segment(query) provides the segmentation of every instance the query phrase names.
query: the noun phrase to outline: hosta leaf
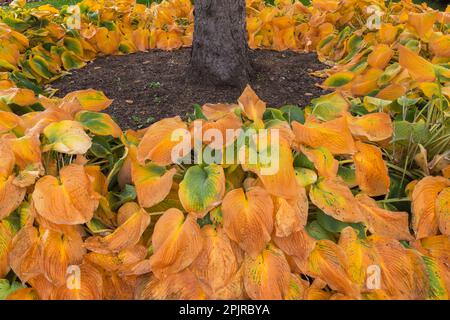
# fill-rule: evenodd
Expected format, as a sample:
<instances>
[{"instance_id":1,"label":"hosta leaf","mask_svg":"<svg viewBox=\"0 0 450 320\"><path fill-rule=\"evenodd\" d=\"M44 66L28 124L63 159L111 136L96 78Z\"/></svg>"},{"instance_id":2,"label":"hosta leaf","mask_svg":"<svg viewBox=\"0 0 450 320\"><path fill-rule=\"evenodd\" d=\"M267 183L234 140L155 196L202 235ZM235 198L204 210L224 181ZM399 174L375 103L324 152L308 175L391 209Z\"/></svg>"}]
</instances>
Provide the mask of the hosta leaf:
<instances>
[{"instance_id":1,"label":"hosta leaf","mask_svg":"<svg viewBox=\"0 0 450 320\"><path fill-rule=\"evenodd\" d=\"M248 255L244 261L244 283L246 291L250 298L257 300L281 300L288 291L290 276L290 270L289 265L282 251L271 245L254 258Z\"/></svg>"},{"instance_id":2,"label":"hosta leaf","mask_svg":"<svg viewBox=\"0 0 450 320\"><path fill-rule=\"evenodd\" d=\"M254 121L262 120L264 113L266 109L266 103L261 100L250 86L247 86L238 101L240 107L248 118Z\"/></svg>"},{"instance_id":3,"label":"hosta leaf","mask_svg":"<svg viewBox=\"0 0 450 320\"><path fill-rule=\"evenodd\" d=\"M323 147L328 149L333 154L352 154L356 151L354 141L349 129L347 121L345 117L342 117L337 119L321 123L311 121L307 121L305 125L295 122L292 124L296 139L300 143L314 148Z\"/></svg>"},{"instance_id":4,"label":"hosta leaf","mask_svg":"<svg viewBox=\"0 0 450 320\"><path fill-rule=\"evenodd\" d=\"M350 190L346 185L334 180L323 179L311 186L310 195L311 201L319 208L327 214L340 221L345 222L359 222L363 221L359 208L354 205L355 201L354 197Z\"/></svg>"},{"instance_id":5,"label":"hosta leaf","mask_svg":"<svg viewBox=\"0 0 450 320\"><path fill-rule=\"evenodd\" d=\"M314 149L303 147L301 147L301 150L314 165L317 171L319 176L325 178L329 178L331 179L336 177L339 163L333 156L329 150L325 148L321 147Z\"/></svg>"},{"instance_id":6,"label":"hosta leaf","mask_svg":"<svg viewBox=\"0 0 450 320\"><path fill-rule=\"evenodd\" d=\"M434 66L428 61L406 47L399 45L399 62L402 67L408 70L411 77L415 80L419 82L431 82L435 81L436 77Z\"/></svg>"},{"instance_id":7,"label":"hosta leaf","mask_svg":"<svg viewBox=\"0 0 450 320\"><path fill-rule=\"evenodd\" d=\"M113 101L109 99L102 93L104 92L91 89L75 91L66 95L63 100L68 101L76 100L80 105L82 110L92 111L95 112L99 112L107 108Z\"/></svg>"},{"instance_id":8,"label":"hosta leaf","mask_svg":"<svg viewBox=\"0 0 450 320\"><path fill-rule=\"evenodd\" d=\"M369 141L377 142L386 140L392 137L393 133L393 125L389 115L385 113L373 113L358 117L349 117L348 124L349 122L349 127L353 135L359 138L366 139Z\"/></svg>"},{"instance_id":9,"label":"hosta leaf","mask_svg":"<svg viewBox=\"0 0 450 320\"><path fill-rule=\"evenodd\" d=\"M75 121L67 120L52 123L45 128L43 132L49 143L44 147L44 151L54 150L61 153L70 154L85 154L92 146L91 138L86 134L81 124Z\"/></svg>"},{"instance_id":10,"label":"hosta leaf","mask_svg":"<svg viewBox=\"0 0 450 320\"><path fill-rule=\"evenodd\" d=\"M156 223L152 238L152 242L154 253L150 258L152 270L157 277L161 279L169 275L178 273L190 265L197 257L203 249L204 241L201 231L194 217L190 215L185 217L182 212L177 209L168 209Z\"/></svg>"},{"instance_id":11,"label":"hosta leaf","mask_svg":"<svg viewBox=\"0 0 450 320\"><path fill-rule=\"evenodd\" d=\"M183 180L179 186L179 198L184 208L187 212L192 213L199 217L202 217L209 211L220 204L225 193L225 175L222 167L218 165L213 164L205 167L197 166L190 167L186 172Z\"/></svg>"},{"instance_id":12,"label":"hosta leaf","mask_svg":"<svg viewBox=\"0 0 450 320\"><path fill-rule=\"evenodd\" d=\"M341 87L351 82L355 76L355 74L349 71L343 71L334 74L325 80L323 84L324 86L332 88L336 88Z\"/></svg>"},{"instance_id":13,"label":"hosta leaf","mask_svg":"<svg viewBox=\"0 0 450 320\"><path fill-rule=\"evenodd\" d=\"M356 171L356 179L361 190L370 196L378 196L387 194L389 192L390 180L387 167L382 157L382 152L378 147L357 141L356 144L358 151L353 157Z\"/></svg>"},{"instance_id":14,"label":"hosta leaf","mask_svg":"<svg viewBox=\"0 0 450 320\"><path fill-rule=\"evenodd\" d=\"M261 252L268 242L273 229L273 215L274 207L272 199L266 191L259 187L255 187L246 192L241 188L232 190L225 195L222 203L223 223L224 229L230 239L238 243L240 247L250 255L254 257Z\"/></svg>"},{"instance_id":15,"label":"hosta leaf","mask_svg":"<svg viewBox=\"0 0 450 320\"><path fill-rule=\"evenodd\" d=\"M152 160L155 164L163 166L171 164L178 159L172 159L174 149L184 137L189 135L186 124L182 121L180 117L173 118L167 118L155 123L148 128L138 147L137 160L142 163L148 160ZM181 139L175 139L173 135L178 132L182 133ZM185 154L175 154L180 159L184 158ZM189 146L190 144L190 137L189 139ZM189 147L189 153L190 151L190 145Z\"/></svg>"},{"instance_id":16,"label":"hosta leaf","mask_svg":"<svg viewBox=\"0 0 450 320\"><path fill-rule=\"evenodd\" d=\"M311 101L313 108L312 114L317 118L321 120L326 121L333 120L341 116L345 115L349 108L349 104L347 100L342 96L342 94L337 91L328 95L324 95Z\"/></svg>"},{"instance_id":17,"label":"hosta leaf","mask_svg":"<svg viewBox=\"0 0 450 320\"><path fill-rule=\"evenodd\" d=\"M75 119L81 123L84 127L96 135L106 136L110 135L116 138L121 136L122 132L120 128L108 114L86 111L82 111L76 114Z\"/></svg>"},{"instance_id":18,"label":"hosta leaf","mask_svg":"<svg viewBox=\"0 0 450 320\"><path fill-rule=\"evenodd\" d=\"M42 217L54 223L59 224L73 225L86 223L92 219L94 212L97 208L99 203L99 195L94 191L90 180L83 166L72 164L60 170L60 180L53 176L48 175L38 180L35 187L32 197L37 211Z\"/></svg>"},{"instance_id":19,"label":"hosta leaf","mask_svg":"<svg viewBox=\"0 0 450 320\"><path fill-rule=\"evenodd\" d=\"M20 289L25 288L25 286L19 282L15 281L11 282L11 283L6 279L0 279L0 300L6 300L7 297L15 292Z\"/></svg>"},{"instance_id":20,"label":"hosta leaf","mask_svg":"<svg viewBox=\"0 0 450 320\"><path fill-rule=\"evenodd\" d=\"M137 207L137 211L133 212L129 218L112 233L104 237L95 236L87 239L85 242L85 247L92 251L105 254L113 252L116 253L133 246L138 243L143 233L150 223L151 217L144 209Z\"/></svg>"},{"instance_id":21,"label":"hosta leaf","mask_svg":"<svg viewBox=\"0 0 450 320\"><path fill-rule=\"evenodd\" d=\"M136 188L137 196L140 205L145 208L151 207L163 201L169 193L172 187L173 177L176 173L176 169L174 168L168 170L153 163L143 166L139 165L136 161L132 161L131 170L131 174L132 180Z\"/></svg>"},{"instance_id":22,"label":"hosta leaf","mask_svg":"<svg viewBox=\"0 0 450 320\"><path fill-rule=\"evenodd\" d=\"M450 186L450 181L442 177L436 177L428 176L418 182L413 191L412 196L412 225L417 238L419 239L434 235L437 233L439 226L439 219L437 214L436 201L440 192Z\"/></svg>"}]
</instances>

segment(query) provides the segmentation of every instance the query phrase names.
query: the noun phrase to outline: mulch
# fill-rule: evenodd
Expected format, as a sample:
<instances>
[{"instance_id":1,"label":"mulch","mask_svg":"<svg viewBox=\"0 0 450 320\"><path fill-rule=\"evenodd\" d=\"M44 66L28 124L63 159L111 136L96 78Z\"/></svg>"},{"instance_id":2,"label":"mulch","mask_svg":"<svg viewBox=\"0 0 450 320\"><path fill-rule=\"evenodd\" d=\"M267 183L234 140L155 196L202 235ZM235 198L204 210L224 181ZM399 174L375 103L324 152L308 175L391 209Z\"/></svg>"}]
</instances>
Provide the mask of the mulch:
<instances>
[{"instance_id":1,"label":"mulch","mask_svg":"<svg viewBox=\"0 0 450 320\"><path fill-rule=\"evenodd\" d=\"M153 51L122 56L114 56L100 57L88 64L85 68L75 71L51 84L53 88L59 89L56 96L62 97L72 91L93 88L103 91L110 98L115 100L105 112L109 114L118 122L122 129L136 129L145 127L155 121L168 117L179 115L185 118L187 114L192 112L195 104L202 105L206 103L235 103L241 93L241 89L229 87L217 87L188 80L187 74L190 58L190 48L170 52L164 51ZM279 107L289 104L307 106L312 99L327 93L316 85L323 80L309 75L314 71L325 69L327 66L318 61L316 54L312 53L279 52L263 50L251 51L251 57L257 72L250 84L259 96L263 100L271 107Z\"/></svg>"}]
</instances>

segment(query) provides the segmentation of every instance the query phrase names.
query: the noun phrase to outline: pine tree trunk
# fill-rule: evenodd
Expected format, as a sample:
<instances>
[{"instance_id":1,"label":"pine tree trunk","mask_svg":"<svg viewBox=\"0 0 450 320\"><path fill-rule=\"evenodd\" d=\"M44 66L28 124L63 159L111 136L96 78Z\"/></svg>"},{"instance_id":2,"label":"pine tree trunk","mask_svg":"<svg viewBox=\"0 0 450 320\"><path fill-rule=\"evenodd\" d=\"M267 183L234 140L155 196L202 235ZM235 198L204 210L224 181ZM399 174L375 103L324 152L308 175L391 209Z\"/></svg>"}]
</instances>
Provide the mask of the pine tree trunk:
<instances>
[{"instance_id":1,"label":"pine tree trunk","mask_svg":"<svg viewBox=\"0 0 450 320\"><path fill-rule=\"evenodd\" d=\"M211 82L216 85L228 85L242 87L249 83L250 77L253 72L248 53L248 49L246 27L246 11L245 0L195 0L195 27L191 61L191 74L199 80Z\"/></svg>"}]
</instances>

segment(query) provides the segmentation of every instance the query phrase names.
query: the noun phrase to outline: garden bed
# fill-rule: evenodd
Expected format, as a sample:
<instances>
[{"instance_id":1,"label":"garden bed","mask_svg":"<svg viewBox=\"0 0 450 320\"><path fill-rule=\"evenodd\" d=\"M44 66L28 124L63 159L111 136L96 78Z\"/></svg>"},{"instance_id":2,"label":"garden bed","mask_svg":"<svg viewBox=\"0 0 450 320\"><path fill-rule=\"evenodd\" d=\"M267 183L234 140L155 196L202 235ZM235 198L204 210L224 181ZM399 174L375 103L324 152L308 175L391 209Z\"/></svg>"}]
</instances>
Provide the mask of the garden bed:
<instances>
[{"instance_id":1,"label":"garden bed","mask_svg":"<svg viewBox=\"0 0 450 320\"><path fill-rule=\"evenodd\" d=\"M130 128L136 129L147 126L152 122L163 118L178 115L184 116L193 111L194 104L217 103L226 102L235 103L242 92L240 88L206 86L190 81L186 81L190 55L190 48L171 52L154 51L123 56L114 56L100 57L81 70L75 71L52 84L52 87L59 89L56 95L61 97L72 91L90 88L101 90L110 98L114 100L113 104L105 111L113 116L124 130ZM272 107L280 107L287 104L293 104L301 106L307 106L313 98L322 95L326 92L316 85L320 80L310 75L310 73L327 67L318 61L316 54L310 53L263 51L258 50L251 53L257 73L250 83L262 100Z\"/></svg>"}]
</instances>

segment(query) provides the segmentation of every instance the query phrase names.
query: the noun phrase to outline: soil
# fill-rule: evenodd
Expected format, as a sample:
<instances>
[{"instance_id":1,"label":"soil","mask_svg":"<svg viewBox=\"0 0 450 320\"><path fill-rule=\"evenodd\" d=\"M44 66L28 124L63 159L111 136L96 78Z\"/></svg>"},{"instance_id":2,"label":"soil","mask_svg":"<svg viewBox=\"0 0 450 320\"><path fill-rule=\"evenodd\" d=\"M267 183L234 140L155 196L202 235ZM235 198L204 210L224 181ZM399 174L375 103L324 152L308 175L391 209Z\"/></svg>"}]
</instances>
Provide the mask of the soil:
<instances>
[{"instance_id":1,"label":"soil","mask_svg":"<svg viewBox=\"0 0 450 320\"><path fill-rule=\"evenodd\" d=\"M188 114L193 112L193 106L197 104L202 105L206 103L235 103L240 95L242 90L231 87L216 87L185 80L189 64L191 49L183 49L171 52L163 51L154 51L123 56L115 56L99 57L83 69L77 70L53 83L52 87L59 89L56 95L61 97L72 91L93 88L102 91L110 98L115 100L105 112L109 114L118 122L122 129L136 129L144 127L160 119L177 115L184 117ZM327 93L315 85L323 80L310 76L310 72L325 69L326 65L320 63L314 53L279 52L258 50L251 52L251 58L257 73L251 82L251 86L259 96L263 100L271 107L279 107L289 104L304 106L308 105L311 99Z\"/></svg>"}]
</instances>

